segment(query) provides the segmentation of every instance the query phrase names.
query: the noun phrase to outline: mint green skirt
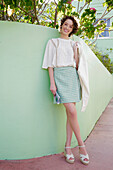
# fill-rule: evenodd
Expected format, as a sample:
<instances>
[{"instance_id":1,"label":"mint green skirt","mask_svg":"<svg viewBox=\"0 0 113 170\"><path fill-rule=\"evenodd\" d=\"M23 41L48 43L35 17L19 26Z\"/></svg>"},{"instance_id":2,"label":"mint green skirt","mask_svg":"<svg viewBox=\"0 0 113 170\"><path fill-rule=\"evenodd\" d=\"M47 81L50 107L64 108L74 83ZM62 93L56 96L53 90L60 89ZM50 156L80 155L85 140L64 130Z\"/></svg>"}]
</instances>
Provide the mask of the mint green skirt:
<instances>
[{"instance_id":1,"label":"mint green skirt","mask_svg":"<svg viewBox=\"0 0 113 170\"><path fill-rule=\"evenodd\" d=\"M76 68L69 66L67 67L55 67L54 70L54 76L55 82L57 89L57 91L60 97L60 103L66 103L75 102L79 102L81 99L81 87L79 78Z\"/></svg>"}]
</instances>

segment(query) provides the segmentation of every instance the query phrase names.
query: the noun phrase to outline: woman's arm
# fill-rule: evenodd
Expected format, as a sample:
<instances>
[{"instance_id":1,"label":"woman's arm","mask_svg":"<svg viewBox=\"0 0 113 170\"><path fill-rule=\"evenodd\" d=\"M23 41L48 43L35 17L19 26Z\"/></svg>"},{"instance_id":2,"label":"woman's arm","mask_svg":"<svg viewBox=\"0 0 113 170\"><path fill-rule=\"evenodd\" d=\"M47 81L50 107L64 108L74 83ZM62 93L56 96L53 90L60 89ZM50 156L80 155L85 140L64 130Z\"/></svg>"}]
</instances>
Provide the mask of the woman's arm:
<instances>
[{"instance_id":1,"label":"woman's arm","mask_svg":"<svg viewBox=\"0 0 113 170\"><path fill-rule=\"evenodd\" d=\"M48 68L50 80L50 89L54 96L56 93L56 89L57 89L55 84L54 75L53 68L51 67Z\"/></svg>"}]
</instances>

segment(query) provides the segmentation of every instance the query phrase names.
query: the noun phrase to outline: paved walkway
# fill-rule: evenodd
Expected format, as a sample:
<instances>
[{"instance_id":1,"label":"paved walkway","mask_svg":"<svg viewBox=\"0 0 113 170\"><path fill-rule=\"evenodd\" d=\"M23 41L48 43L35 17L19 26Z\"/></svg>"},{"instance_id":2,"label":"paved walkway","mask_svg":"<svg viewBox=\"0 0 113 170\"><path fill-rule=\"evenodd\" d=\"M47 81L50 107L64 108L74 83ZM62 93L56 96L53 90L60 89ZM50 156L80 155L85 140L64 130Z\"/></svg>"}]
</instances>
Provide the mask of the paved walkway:
<instances>
[{"instance_id":1,"label":"paved walkway","mask_svg":"<svg viewBox=\"0 0 113 170\"><path fill-rule=\"evenodd\" d=\"M75 163L73 164L69 164L66 162L65 161L63 154L64 153L48 156L43 157L39 158L36 158L28 160L24 160L6 161L0 161L0 170L85 170L83 169L92 170L113 170L113 97L109 104L106 108L96 125L92 132L89 136L87 140L85 141L86 147L90 157L90 164L87 166L84 165L80 163L79 158L78 151L78 147L74 148L72 150L75 156Z\"/></svg>"}]
</instances>

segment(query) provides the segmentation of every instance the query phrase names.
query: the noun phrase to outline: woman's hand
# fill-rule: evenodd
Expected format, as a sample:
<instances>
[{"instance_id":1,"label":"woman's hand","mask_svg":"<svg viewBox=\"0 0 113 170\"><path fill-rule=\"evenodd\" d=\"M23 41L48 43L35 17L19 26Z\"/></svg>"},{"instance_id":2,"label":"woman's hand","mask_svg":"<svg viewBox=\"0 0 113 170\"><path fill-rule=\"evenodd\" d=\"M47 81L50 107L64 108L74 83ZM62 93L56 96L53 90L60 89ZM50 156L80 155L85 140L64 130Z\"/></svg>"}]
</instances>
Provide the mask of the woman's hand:
<instances>
[{"instance_id":1,"label":"woman's hand","mask_svg":"<svg viewBox=\"0 0 113 170\"><path fill-rule=\"evenodd\" d=\"M50 86L50 90L53 94L54 96L56 93L56 89L57 91L56 85L52 83Z\"/></svg>"}]
</instances>

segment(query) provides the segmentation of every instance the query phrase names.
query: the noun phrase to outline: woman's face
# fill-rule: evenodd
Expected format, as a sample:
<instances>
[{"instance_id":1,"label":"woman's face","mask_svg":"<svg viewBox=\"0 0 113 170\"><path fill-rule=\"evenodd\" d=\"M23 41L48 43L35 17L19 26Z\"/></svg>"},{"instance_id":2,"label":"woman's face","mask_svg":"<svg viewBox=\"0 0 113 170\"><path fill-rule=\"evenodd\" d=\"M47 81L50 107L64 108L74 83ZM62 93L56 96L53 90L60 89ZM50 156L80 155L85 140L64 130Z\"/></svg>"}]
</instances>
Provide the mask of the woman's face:
<instances>
[{"instance_id":1,"label":"woman's face","mask_svg":"<svg viewBox=\"0 0 113 170\"><path fill-rule=\"evenodd\" d=\"M71 19L67 19L67 21L66 19L62 26L61 30L61 34L66 35L64 36L69 36L69 35L73 30L73 21Z\"/></svg>"}]
</instances>

